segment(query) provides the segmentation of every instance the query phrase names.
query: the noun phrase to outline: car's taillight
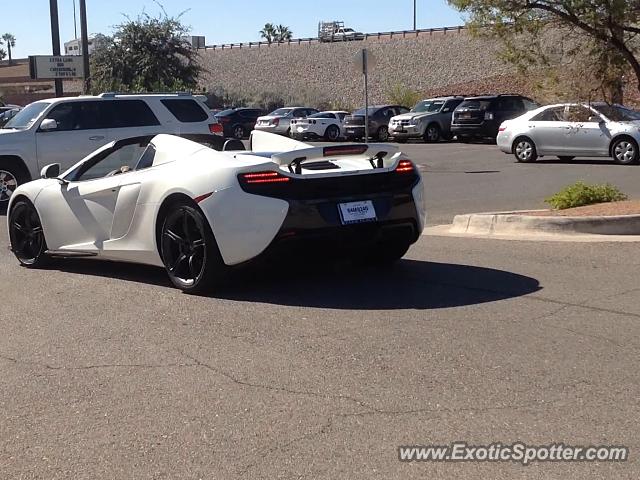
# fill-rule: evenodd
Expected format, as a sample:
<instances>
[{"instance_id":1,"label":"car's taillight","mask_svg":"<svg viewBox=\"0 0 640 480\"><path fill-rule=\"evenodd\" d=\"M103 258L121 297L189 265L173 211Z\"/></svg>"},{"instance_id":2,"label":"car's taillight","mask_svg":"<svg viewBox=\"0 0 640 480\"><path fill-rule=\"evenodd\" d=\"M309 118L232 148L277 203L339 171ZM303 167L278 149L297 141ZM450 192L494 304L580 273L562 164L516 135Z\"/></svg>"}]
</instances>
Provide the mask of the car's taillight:
<instances>
[{"instance_id":1,"label":"car's taillight","mask_svg":"<svg viewBox=\"0 0 640 480\"><path fill-rule=\"evenodd\" d=\"M210 133L215 134L223 134L223 128L222 124L218 123L214 123L216 124L209 124L209 127Z\"/></svg>"},{"instance_id":2,"label":"car's taillight","mask_svg":"<svg viewBox=\"0 0 640 480\"><path fill-rule=\"evenodd\" d=\"M337 155L358 155L363 154L370 148L366 145L342 145L340 146L332 146L323 148L323 156L325 157Z\"/></svg>"},{"instance_id":3,"label":"car's taillight","mask_svg":"<svg viewBox=\"0 0 640 480\"><path fill-rule=\"evenodd\" d=\"M276 119L272 119L272 123L274 126L278 126L280 121L280 119L278 118L274 118Z\"/></svg>"},{"instance_id":4,"label":"car's taillight","mask_svg":"<svg viewBox=\"0 0 640 480\"><path fill-rule=\"evenodd\" d=\"M400 160L396 168L395 167L395 172L401 173L405 173L414 171L414 167L413 163L409 160Z\"/></svg>"},{"instance_id":5,"label":"car's taillight","mask_svg":"<svg viewBox=\"0 0 640 480\"><path fill-rule=\"evenodd\" d=\"M281 173L274 171L266 171L264 172L254 172L250 173L240 174L239 177L244 183L249 184L257 184L280 183L285 183L291 181L291 178L281 174Z\"/></svg>"}]
</instances>

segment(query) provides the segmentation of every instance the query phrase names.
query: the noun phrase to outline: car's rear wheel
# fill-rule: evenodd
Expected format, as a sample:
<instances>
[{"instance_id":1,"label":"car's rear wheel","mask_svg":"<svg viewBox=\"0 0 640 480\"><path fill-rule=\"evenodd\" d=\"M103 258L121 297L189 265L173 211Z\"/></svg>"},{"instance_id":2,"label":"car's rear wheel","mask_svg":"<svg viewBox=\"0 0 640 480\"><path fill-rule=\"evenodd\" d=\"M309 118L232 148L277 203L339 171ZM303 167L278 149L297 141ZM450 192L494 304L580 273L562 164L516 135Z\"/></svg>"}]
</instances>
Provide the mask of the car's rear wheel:
<instances>
[{"instance_id":1,"label":"car's rear wheel","mask_svg":"<svg viewBox=\"0 0 640 480\"><path fill-rule=\"evenodd\" d=\"M564 162L568 162L572 161L575 157L573 156L558 156L558 159Z\"/></svg>"},{"instance_id":2,"label":"car's rear wheel","mask_svg":"<svg viewBox=\"0 0 640 480\"><path fill-rule=\"evenodd\" d=\"M245 136L245 131L243 126L241 125L236 125L233 130L233 137L237 139L242 140Z\"/></svg>"},{"instance_id":3,"label":"car's rear wheel","mask_svg":"<svg viewBox=\"0 0 640 480\"><path fill-rule=\"evenodd\" d=\"M423 138L426 143L434 143L438 142L441 138L441 132L439 126L436 124L430 124L426 129Z\"/></svg>"},{"instance_id":4,"label":"car's rear wheel","mask_svg":"<svg viewBox=\"0 0 640 480\"><path fill-rule=\"evenodd\" d=\"M334 141L338 139L340 135L340 131L338 127L335 125L331 125L327 127L327 128L324 136L327 141Z\"/></svg>"},{"instance_id":5,"label":"car's rear wheel","mask_svg":"<svg viewBox=\"0 0 640 480\"><path fill-rule=\"evenodd\" d=\"M638 163L639 155L638 144L632 139L624 136L623 138L616 140L612 146L611 152L616 163L627 165Z\"/></svg>"},{"instance_id":6,"label":"car's rear wheel","mask_svg":"<svg viewBox=\"0 0 640 480\"><path fill-rule=\"evenodd\" d=\"M384 126L381 126L378 130L376 135L378 141L384 142L388 141L389 137L389 134L388 127Z\"/></svg>"},{"instance_id":7,"label":"car's rear wheel","mask_svg":"<svg viewBox=\"0 0 640 480\"><path fill-rule=\"evenodd\" d=\"M535 145L532 140L527 137L520 137L514 142L513 151L517 161L521 163L526 163L535 162L537 158L537 151Z\"/></svg>"},{"instance_id":8,"label":"car's rear wheel","mask_svg":"<svg viewBox=\"0 0 640 480\"><path fill-rule=\"evenodd\" d=\"M47 247L44 232L38 213L32 203L27 200L18 200L12 207L9 217L9 233L12 251L21 264L28 267L39 267L45 265L50 258L46 255Z\"/></svg>"},{"instance_id":9,"label":"car's rear wheel","mask_svg":"<svg viewBox=\"0 0 640 480\"><path fill-rule=\"evenodd\" d=\"M185 201L171 206L164 219L161 231L161 256L170 279L174 285L187 293L196 294L204 293L220 284L226 274L227 268L223 261L213 234L204 215L196 208Z\"/></svg>"}]
</instances>

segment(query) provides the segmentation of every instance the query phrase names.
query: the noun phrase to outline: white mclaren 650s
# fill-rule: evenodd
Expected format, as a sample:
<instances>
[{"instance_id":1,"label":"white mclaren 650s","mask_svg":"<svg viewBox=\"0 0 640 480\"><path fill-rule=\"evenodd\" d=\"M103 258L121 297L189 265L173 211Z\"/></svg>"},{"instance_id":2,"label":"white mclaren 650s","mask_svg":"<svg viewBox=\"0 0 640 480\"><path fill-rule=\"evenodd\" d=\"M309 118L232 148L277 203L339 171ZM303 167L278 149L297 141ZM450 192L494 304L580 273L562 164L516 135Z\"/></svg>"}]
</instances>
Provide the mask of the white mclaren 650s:
<instances>
[{"instance_id":1,"label":"white mclaren 650s","mask_svg":"<svg viewBox=\"0 0 640 480\"><path fill-rule=\"evenodd\" d=\"M247 149L237 140L226 141L210 135L158 135L124 139L105 145L61 174L58 163L43 167L40 179L17 187L9 202L7 216L11 248L21 265L37 268L58 257L85 257L163 266L175 286L187 292L201 293L221 285L231 268L266 256L287 257L299 247L303 255L349 256L373 263L389 263L401 258L422 233L426 216L421 175L414 163L395 147L387 144L340 144L316 147L271 133L253 132Z\"/></svg>"}]
</instances>

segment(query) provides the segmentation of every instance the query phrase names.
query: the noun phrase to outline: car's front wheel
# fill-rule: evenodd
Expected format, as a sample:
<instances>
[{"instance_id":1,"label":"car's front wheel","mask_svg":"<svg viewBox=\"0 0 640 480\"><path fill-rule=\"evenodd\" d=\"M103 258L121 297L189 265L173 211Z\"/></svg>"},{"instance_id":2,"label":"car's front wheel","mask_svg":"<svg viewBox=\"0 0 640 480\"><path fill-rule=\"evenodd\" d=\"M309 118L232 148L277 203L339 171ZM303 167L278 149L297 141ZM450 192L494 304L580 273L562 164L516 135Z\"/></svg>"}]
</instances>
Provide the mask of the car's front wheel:
<instances>
[{"instance_id":1,"label":"car's front wheel","mask_svg":"<svg viewBox=\"0 0 640 480\"><path fill-rule=\"evenodd\" d=\"M427 143L437 143L441 138L441 132L439 126L435 124L431 124L426 128L423 139Z\"/></svg>"},{"instance_id":2,"label":"car's front wheel","mask_svg":"<svg viewBox=\"0 0 640 480\"><path fill-rule=\"evenodd\" d=\"M9 202L9 200L19 185L27 181L22 171L15 166L15 162L0 159L0 211L4 212Z\"/></svg>"},{"instance_id":3,"label":"car's front wheel","mask_svg":"<svg viewBox=\"0 0 640 480\"><path fill-rule=\"evenodd\" d=\"M32 267L40 267L46 264L49 259L46 253L47 247L43 228L37 211L33 204L27 200L18 200L9 213L9 233L12 251L18 260L23 266Z\"/></svg>"},{"instance_id":4,"label":"car's front wheel","mask_svg":"<svg viewBox=\"0 0 640 480\"><path fill-rule=\"evenodd\" d=\"M535 145L532 140L526 137L519 137L514 143L513 152L518 162L523 163L535 162L537 158L537 151Z\"/></svg>"},{"instance_id":5,"label":"car's front wheel","mask_svg":"<svg viewBox=\"0 0 640 480\"><path fill-rule=\"evenodd\" d=\"M161 256L170 279L174 285L187 293L196 294L204 293L220 284L226 274L227 268L223 261L212 231L204 215L194 206L184 202L171 206L162 223L161 236Z\"/></svg>"},{"instance_id":6,"label":"car's front wheel","mask_svg":"<svg viewBox=\"0 0 640 480\"><path fill-rule=\"evenodd\" d=\"M382 126L378 129L377 134L377 140L381 142L387 142L389 138L389 134L388 127L384 126Z\"/></svg>"},{"instance_id":7,"label":"car's front wheel","mask_svg":"<svg viewBox=\"0 0 640 480\"><path fill-rule=\"evenodd\" d=\"M631 138L624 137L615 141L612 147L612 156L616 163L627 165L638 163L639 155L638 144Z\"/></svg>"},{"instance_id":8,"label":"car's front wheel","mask_svg":"<svg viewBox=\"0 0 640 480\"><path fill-rule=\"evenodd\" d=\"M335 141L339 138L340 134L340 132L339 128L335 125L331 125L326 129L324 137L328 141Z\"/></svg>"}]
</instances>

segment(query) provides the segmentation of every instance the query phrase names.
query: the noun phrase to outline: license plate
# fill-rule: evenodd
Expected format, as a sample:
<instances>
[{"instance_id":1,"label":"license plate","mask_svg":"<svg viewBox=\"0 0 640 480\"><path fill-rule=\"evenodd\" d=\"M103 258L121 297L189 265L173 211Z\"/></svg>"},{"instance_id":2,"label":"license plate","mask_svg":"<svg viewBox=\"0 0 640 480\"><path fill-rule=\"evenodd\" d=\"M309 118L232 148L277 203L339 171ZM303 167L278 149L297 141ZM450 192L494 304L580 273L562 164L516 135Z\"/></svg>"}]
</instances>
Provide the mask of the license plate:
<instances>
[{"instance_id":1,"label":"license plate","mask_svg":"<svg viewBox=\"0 0 640 480\"><path fill-rule=\"evenodd\" d=\"M342 224L346 225L351 224L376 221L377 219L375 209L372 201L368 200L368 201L341 203L338 205Z\"/></svg>"}]
</instances>

